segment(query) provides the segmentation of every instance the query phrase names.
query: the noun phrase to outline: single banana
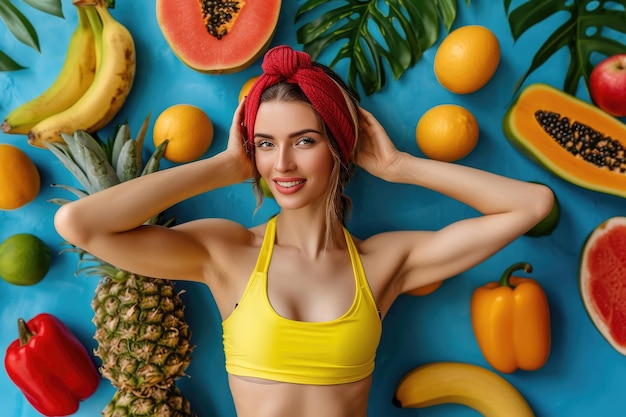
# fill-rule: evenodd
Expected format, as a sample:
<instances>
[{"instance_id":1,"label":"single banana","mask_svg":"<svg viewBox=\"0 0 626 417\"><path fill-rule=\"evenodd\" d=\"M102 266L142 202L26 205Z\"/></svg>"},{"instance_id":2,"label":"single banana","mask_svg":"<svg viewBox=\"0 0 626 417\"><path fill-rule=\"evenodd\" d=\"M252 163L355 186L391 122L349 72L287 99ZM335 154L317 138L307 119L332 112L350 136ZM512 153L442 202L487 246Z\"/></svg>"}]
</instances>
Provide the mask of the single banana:
<instances>
[{"instance_id":1,"label":"single banana","mask_svg":"<svg viewBox=\"0 0 626 417\"><path fill-rule=\"evenodd\" d=\"M136 54L134 40L128 29L112 17L106 5L100 0L74 0L74 4L80 6L94 4L102 23L102 33L95 33L96 57L98 63L94 80L83 96L69 108L46 119L35 125L28 134L28 143L37 147L46 148L45 143L60 142L64 141L61 133L72 133L77 130L84 130L92 134L109 123L121 108L130 92L134 79L136 68Z\"/></svg>"},{"instance_id":2,"label":"single banana","mask_svg":"<svg viewBox=\"0 0 626 417\"><path fill-rule=\"evenodd\" d=\"M461 404L473 408L485 417L534 417L534 413L524 398L515 387L502 377L491 370L472 364L453 362L435 362L420 366L410 371L403 377L398 386L395 394L394 403L403 408L422 408L447 403Z\"/></svg>"},{"instance_id":3,"label":"single banana","mask_svg":"<svg viewBox=\"0 0 626 417\"><path fill-rule=\"evenodd\" d=\"M65 59L61 69L54 82L40 95L16 108L7 115L1 127L2 131L9 134L27 134L32 127L41 120L67 109L82 97L93 81L96 68L96 61L94 45L94 34L89 21L88 14L98 15L94 7L78 7L78 24L70 39Z\"/></svg>"}]
</instances>

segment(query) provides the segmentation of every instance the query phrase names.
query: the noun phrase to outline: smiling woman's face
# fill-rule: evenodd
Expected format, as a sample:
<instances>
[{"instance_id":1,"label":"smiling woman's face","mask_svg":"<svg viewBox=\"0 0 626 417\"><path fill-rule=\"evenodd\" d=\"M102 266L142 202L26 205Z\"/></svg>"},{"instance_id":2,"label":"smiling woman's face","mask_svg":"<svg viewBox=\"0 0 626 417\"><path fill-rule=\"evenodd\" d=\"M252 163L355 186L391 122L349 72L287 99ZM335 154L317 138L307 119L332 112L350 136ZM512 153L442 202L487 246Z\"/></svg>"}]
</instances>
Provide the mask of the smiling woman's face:
<instances>
[{"instance_id":1,"label":"smiling woman's face","mask_svg":"<svg viewBox=\"0 0 626 417\"><path fill-rule=\"evenodd\" d=\"M309 104L298 101L285 101L273 100L262 103L259 108L254 129L255 158L258 171L268 185L278 204L283 208L299 208L314 203L323 204L323 197L328 190L333 163L329 142L319 118Z\"/></svg>"}]
</instances>

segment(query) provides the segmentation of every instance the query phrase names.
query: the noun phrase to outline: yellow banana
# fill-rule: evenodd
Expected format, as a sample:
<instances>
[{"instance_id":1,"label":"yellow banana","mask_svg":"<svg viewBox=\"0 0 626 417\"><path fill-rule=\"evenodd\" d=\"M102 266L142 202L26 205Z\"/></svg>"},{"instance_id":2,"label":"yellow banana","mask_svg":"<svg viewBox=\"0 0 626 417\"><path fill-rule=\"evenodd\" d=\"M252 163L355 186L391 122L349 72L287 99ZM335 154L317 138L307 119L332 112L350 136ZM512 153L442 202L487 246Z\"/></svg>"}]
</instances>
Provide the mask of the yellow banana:
<instances>
[{"instance_id":1,"label":"yellow banana","mask_svg":"<svg viewBox=\"0 0 626 417\"><path fill-rule=\"evenodd\" d=\"M420 366L408 372L399 383L394 400L397 405L403 408L422 408L447 403L461 404L473 408L485 417L534 417L534 413L524 398L515 387L502 377L491 370L472 364L453 362L435 362Z\"/></svg>"},{"instance_id":2,"label":"yellow banana","mask_svg":"<svg viewBox=\"0 0 626 417\"><path fill-rule=\"evenodd\" d=\"M27 134L34 125L44 119L68 108L73 104L84 94L91 84L94 78L96 67L96 62L94 44L94 34L88 19L88 14L98 15L94 7L86 7L78 9L78 24L70 39L64 63L55 81L40 95L16 108L7 115L1 128L4 133L15 134Z\"/></svg>"},{"instance_id":3,"label":"yellow banana","mask_svg":"<svg viewBox=\"0 0 626 417\"><path fill-rule=\"evenodd\" d=\"M108 9L101 0L74 0L74 4L80 6L94 4L102 22L102 30L100 34L96 33L96 50L97 68L93 82L83 96L69 108L46 119L33 126L28 135L28 143L37 147L46 148L45 143L64 142L61 133L71 134L77 130L83 130L93 133L109 123L121 108L130 92L134 79L136 67L136 54L134 40L128 29L112 17Z\"/></svg>"}]
</instances>

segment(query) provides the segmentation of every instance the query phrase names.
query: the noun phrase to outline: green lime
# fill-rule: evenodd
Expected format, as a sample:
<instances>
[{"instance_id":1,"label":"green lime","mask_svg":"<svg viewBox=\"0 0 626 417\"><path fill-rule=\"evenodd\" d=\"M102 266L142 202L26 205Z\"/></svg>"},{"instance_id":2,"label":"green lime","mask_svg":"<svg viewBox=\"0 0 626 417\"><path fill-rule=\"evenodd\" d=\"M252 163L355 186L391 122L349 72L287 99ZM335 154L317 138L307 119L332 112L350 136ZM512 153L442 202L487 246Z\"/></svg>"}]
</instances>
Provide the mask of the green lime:
<instances>
[{"instance_id":1,"label":"green lime","mask_svg":"<svg viewBox=\"0 0 626 417\"><path fill-rule=\"evenodd\" d=\"M553 207L546 217L543 219L531 229L525 233L526 236L533 237L538 237L550 235L555 228L558 224L560 219L560 205L555 193ZM530 182L542 184L538 182L534 181L528 181Z\"/></svg>"},{"instance_id":2,"label":"green lime","mask_svg":"<svg viewBox=\"0 0 626 417\"><path fill-rule=\"evenodd\" d=\"M41 281L47 275L51 262L51 252L49 247L38 237L32 234L26 233L21 233L8 237L0 246L0 277L11 284L27 286L28 285L33 285Z\"/></svg>"},{"instance_id":3,"label":"green lime","mask_svg":"<svg viewBox=\"0 0 626 417\"><path fill-rule=\"evenodd\" d=\"M260 180L260 183L261 189L265 197L271 198L275 198L274 197L268 186L266 182L262 177Z\"/></svg>"}]
</instances>

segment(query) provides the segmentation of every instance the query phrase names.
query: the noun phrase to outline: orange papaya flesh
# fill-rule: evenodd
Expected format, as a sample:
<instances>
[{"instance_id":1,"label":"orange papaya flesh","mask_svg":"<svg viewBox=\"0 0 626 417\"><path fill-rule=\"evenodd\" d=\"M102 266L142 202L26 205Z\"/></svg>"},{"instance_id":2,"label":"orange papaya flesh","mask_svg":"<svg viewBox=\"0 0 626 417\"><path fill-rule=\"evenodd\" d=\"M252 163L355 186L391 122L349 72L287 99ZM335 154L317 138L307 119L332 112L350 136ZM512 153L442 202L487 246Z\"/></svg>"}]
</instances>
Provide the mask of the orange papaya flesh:
<instances>
[{"instance_id":1,"label":"orange papaya flesh","mask_svg":"<svg viewBox=\"0 0 626 417\"><path fill-rule=\"evenodd\" d=\"M234 0L228 3L206 0L156 0L157 22L167 42L176 56L189 67L197 71L210 74L222 74L242 71L260 58L269 47L277 26L282 0Z\"/></svg>"},{"instance_id":2,"label":"orange papaya flesh","mask_svg":"<svg viewBox=\"0 0 626 417\"><path fill-rule=\"evenodd\" d=\"M617 196L626 197L626 177L623 150L626 146L626 126L619 120L593 105L546 84L536 83L526 87L507 111L503 119L503 129L505 136L514 147L545 169L565 180L584 188ZM598 153L605 153L618 160L610 170L604 162L594 162L593 158L584 159L582 154L568 150L556 139L550 136L550 128L544 129L537 117L537 112L542 112L542 118L551 113L558 115L556 122L568 123L572 135L574 122L583 126L589 136L595 133L600 134L603 138L593 145ZM580 133L574 133L578 141Z\"/></svg>"}]
</instances>

